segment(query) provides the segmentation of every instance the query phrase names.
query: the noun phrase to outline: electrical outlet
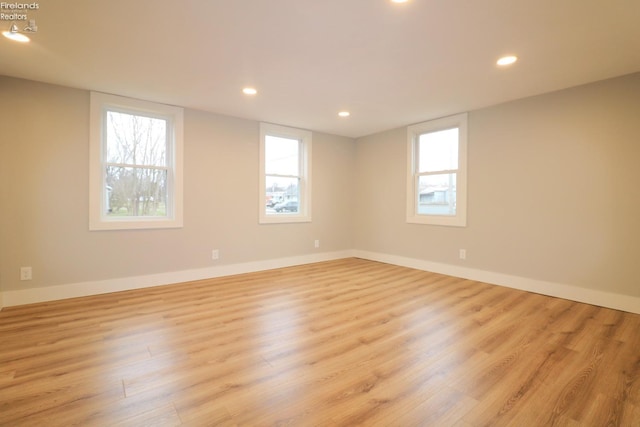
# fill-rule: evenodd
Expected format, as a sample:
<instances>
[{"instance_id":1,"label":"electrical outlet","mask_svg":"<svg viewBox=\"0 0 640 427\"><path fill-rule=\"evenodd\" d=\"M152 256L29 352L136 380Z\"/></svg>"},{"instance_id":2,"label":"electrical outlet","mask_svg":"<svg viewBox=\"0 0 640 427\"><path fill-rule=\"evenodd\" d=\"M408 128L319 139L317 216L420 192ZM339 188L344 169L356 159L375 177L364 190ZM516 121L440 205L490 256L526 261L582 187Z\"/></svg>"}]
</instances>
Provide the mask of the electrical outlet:
<instances>
[{"instance_id":1,"label":"electrical outlet","mask_svg":"<svg viewBox=\"0 0 640 427\"><path fill-rule=\"evenodd\" d=\"M314 242L314 246L315 248L319 248L320 246L320 242L317 238Z\"/></svg>"},{"instance_id":2,"label":"electrical outlet","mask_svg":"<svg viewBox=\"0 0 640 427\"><path fill-rule=\"evenodd\" d=\"M218 260L220 258L220 254L218 249L214 249L213 251L212 249L212 260Z\"/></svg>"},{"instance_id":3,"label":"electrical outlet","mask_svg":"<svg viewBox=\"0 0 640 427\"><path fill-rule=\"evenodd\" d=\"M466 249L460 249L459 252L459 259L464 260L466 260Z\"/></svg>"},{"instance_id":4,"label":"electrical outlet","mask_svg":"<svg viewBox=\"0 0 640 427\"><path fill-rule=\"evenodd\" d=\"M32 267L21 267L20 270L20 280L23 281L32 280Z\"/></svg>"}]
</instances>

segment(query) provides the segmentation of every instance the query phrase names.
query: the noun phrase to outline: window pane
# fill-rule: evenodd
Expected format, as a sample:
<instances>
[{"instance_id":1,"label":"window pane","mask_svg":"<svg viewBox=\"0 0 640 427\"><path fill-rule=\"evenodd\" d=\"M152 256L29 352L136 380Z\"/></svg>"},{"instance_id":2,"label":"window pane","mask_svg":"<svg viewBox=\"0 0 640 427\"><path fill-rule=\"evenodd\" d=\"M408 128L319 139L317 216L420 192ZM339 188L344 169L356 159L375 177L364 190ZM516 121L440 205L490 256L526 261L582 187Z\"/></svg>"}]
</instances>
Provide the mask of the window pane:
<instances>
[{"instance_id":1,"label":"window pane","mask_svg":"<svg viewBox=\"0 0 640 427\"><path fill-rule=\"evenodd\" d=\"M106 190L105 211L108 216L148 216L163 217L167 216L167 170L159 169L107 166L106 171Z\"/></svg>"},{"instance_id":2,"label":"window pane","mask_svg":"<svg viewBox=\"0 0 640 427\"><path fill-rule=\"evenodd\" d=\"M419 138L419 159L418 172L431 172L458 169L458 128L455 128L446 130L422 134Z\"/></svg>"},{"instance_id":3,"label":"window pane","mask_svg":"<svg viewBox=\"0 0 640 427\"><path fill-rule=\"evenodd\" d=\"M300 142L295 139L276 137L267 135L265 138L265 170L267 174L289 175L299 176L299 148Z\"/></svg>"},{"instance_id":4,"label":"window pane","mask_svg":"<svg viewBox=\"0 0 640 427\"><path fill-rule=\"evenodd\" d=\"M452 174L438 174L418 177L418 214L443 215L456 215L456 181L457 177L455 173Z\"/></svg>"},{"instance_id":5,"label":"window pane","mask_svg":"<svg viewBox=\"0 0 640 427\"><path fill-rule=\"evenodd\" d=\"M112 163L132 165L161 166L166 166L167 136L167 120L112 111L107 111L107 162Z\"/></svg>"},{"instance_id":6,"label":"window pane","mask_svg":"<svg viewBox=\"0 0 640 427\"><path fill-rule=\"evenodd\" d=\"M276 214L299 213L299 197L300 187L298 178L289 178L270 176L266 176L266 189L265 198L266 202L265 211L268 214Z\"/></svg>"}]
</instances>

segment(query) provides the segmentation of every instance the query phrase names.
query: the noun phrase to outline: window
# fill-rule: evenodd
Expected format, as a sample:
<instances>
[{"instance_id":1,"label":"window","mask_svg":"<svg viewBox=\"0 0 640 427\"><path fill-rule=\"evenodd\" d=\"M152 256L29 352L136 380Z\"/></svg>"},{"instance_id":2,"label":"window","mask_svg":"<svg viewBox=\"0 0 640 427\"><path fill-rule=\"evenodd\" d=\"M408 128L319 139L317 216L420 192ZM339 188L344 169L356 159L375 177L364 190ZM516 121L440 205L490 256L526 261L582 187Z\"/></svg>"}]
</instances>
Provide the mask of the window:
<instances>
[{"instance_id":1,"label":"window","mask_svg":"<svg viewBox=\"0 0 640 427\"><path fill-rule=\"evenodd\" d=\"M466 226L466 167L467 137L467 114L460 114L415 125L408 128L407 222L413 223L456 226Z\"/></svg>"},{"instance_id":2,"label":"window","mask_svg":"<svg viewBox=\"0 0 640 427\"><path fill-rule=\"evenodd\" d=\"M182 150L183 110L180 108L116 96L92 92L90 115L90 230L101 230L153 228L173 228L182 226Z\"/></svg>"},{"instance_id":3,"label":"window","mask_svg":"<svg viewBox=\"0 0 640 427\"><path fill-rule=\"evenodd\" d=\"M262 123L260 127L260 223L311 222L311 150L312 136L311 132L270 124Z\"/></svg>"}]
</instances>

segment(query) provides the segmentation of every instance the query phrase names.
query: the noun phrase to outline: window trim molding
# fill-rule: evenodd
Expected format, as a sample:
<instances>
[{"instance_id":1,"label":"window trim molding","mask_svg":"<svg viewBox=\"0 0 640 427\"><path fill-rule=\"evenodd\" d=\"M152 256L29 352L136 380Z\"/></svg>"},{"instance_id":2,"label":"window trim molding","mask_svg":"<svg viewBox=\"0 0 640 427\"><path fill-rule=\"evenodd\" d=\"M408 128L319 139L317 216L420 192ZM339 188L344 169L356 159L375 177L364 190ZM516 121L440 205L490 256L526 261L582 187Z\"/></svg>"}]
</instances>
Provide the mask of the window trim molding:
<instances>
[{"instance_id":1,"label":"window trim molding","mask_svg":"<svg viewBox=\"0 0 640 427\"><path fill-rule=\"evenodd\" d=\"M259 224L296 223L312 221L311 210L312 184L311 180L312 174L311 160L312 152L312 132L309 131L275 124L260 122L259 185ZM287 138L299 140L301 144L300 156L300 183L299 212L296 214L282 214L268 215L265 208L266 204L266 199L265 140L266 136L271 136Z\"/></svg>"},{"instance_id":2,"label":"window trim molding","mask_svg":"<svg viewBox=\"0 0 640 427\"><path fill-rule=\"evenodd\" d=\"M184 110L178 107L92 91L90 95L89 176L89 231L105 230L179 228L183 227L183 156ZM169 149L170 153L169 177L169 197L172 202L166 217L136 217L108 218L104 213L104 202L105 198L103 172L104 149L103 140L106 130L103 119L106 111L110 108L117 111L146 114L169 119L173 130Z\"/></svg>"},{"instance_id":3,"label":"window trim molding","mask_svg":"<svg viewBox=\"0 0 640 427\"><path fill-rule=\"evenodd\" d=\"M467 219L467 165L468 113L458 114L413 125L407 128L407 179L406 186L407 190L406 203L406 222L409 223L448 226L466 227ZM417 165L416 152L416 142L421 134L449 129L457 127L459 129L457 182L456 187L456 215L452 216L444 215L417 214L417 188L416 169Z\"/></svg>"}]
</instances>

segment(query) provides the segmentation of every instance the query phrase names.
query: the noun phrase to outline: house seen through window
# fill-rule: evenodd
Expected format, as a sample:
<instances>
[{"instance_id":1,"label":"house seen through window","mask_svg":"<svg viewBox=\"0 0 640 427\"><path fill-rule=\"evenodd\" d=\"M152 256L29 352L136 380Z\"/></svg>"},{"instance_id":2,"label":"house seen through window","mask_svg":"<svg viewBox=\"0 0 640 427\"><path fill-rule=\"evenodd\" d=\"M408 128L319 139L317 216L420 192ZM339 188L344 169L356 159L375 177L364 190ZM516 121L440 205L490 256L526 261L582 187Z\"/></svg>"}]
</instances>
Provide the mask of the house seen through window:
<instances>
[{"instance_id":1,"label":"house seen through window","mask_svg":"<svg viewBox=\"0 0 640 427\"><path fill-rule=\"evenodd\" d=\"M267 214L280 213L299 213L299 207L301 176L300 178L300 140L266 135L265 140L265 154L266 188L265 197Z\"/></svg>"},{"instance_id":2,"label":"house seen through window","mask_svg":"<svg viewBox=\"0 0 640 427\"><path fill-rule=\"evenodd\" d=\"M407 221L414 223L460 226L466 225L466 114L461 114L408 127L408 164L407 187Z\"/></svg>"},{"instance_id":3,"label":"house seen through window","mask_svg":"<svg viewBox=\"0 0 640 427\"><path fill-rule=\"evenodd\" d=\"M421 134L418 138L417 148L418 202L417 213L435 215L455 215L457 206L456 201L456 196L458 161L458 127L445 130Z\"/></svg>"},{"instance_id":4,"label":"house seen through window","mask_svg":"<svg viewBox=\"0 0 640 427\"><path fill-rule=\"evenodd\" d=\"M266 223L310 221L311 193L311 133L307 131L263 123L261 127L261 142L260 223Z\"/></svg>"}]
</instances>

